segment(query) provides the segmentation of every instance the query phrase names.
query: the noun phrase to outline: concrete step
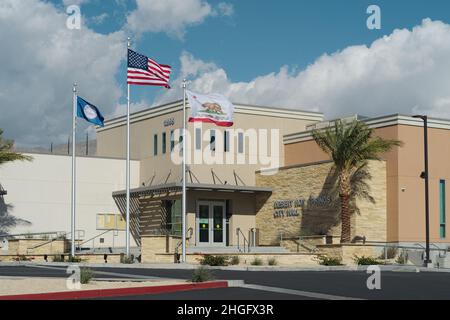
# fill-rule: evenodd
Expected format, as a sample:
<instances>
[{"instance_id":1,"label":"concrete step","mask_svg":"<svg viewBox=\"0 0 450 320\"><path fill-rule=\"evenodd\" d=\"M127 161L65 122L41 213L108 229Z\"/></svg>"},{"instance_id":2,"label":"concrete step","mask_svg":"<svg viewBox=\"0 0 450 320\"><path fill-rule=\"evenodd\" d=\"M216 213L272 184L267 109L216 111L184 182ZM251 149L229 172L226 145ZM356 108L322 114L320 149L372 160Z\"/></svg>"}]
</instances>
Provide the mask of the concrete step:
<instances>
[{"instance_id":1,"label":"concrete step","mask_svg":"<svg viewBox=\"0 0 450 320\"><path fill-rule=\"evenodd\" d=\"M204 253L208 254L219 253L241 253L244 251L242 247L240 249L236 246L220 247L193 246L192 246L187 248L187 253ZM260 246L258 247L250 247L250 253L289 253L289 251L283 247L277 246ZM246 246L245 252L248 252L248 248Z\"/></svg>"}]
</instances>

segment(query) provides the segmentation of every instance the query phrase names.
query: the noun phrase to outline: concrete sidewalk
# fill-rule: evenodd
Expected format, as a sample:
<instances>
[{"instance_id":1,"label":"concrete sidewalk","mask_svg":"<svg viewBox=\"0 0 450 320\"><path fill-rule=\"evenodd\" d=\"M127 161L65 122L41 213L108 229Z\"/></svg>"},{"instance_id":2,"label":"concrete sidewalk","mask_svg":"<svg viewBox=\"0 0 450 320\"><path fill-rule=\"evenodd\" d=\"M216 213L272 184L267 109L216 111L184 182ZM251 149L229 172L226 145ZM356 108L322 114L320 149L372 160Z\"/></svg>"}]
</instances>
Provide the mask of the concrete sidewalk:
<instances>
[{"instance_id":1,"label":"concrete sidewalk","mask_svg":"<svg viewBox=\"0 0 450 320\"><path fill-rule=\"evenodd\" d=\"M57 263L51 262L45 263L23 262L0 262L0 266L32 266L65 267L72 265L77 265L81 267L100 268L133 269L161 269L184 270L192 270L196 269L201 265L195 264L143 264L139 263L133 264L127 264L99 263L95 264L81 263ZM318 271L366 271L369 266L322 266L318 265L317 267L300 267L266 266L204 266L205 268L213 270L244 271ZM442 268L433 268L419 267L412 265L378 265L381 271L414 272L450 272L450 269Z\"/></svg>"}]
</instances>

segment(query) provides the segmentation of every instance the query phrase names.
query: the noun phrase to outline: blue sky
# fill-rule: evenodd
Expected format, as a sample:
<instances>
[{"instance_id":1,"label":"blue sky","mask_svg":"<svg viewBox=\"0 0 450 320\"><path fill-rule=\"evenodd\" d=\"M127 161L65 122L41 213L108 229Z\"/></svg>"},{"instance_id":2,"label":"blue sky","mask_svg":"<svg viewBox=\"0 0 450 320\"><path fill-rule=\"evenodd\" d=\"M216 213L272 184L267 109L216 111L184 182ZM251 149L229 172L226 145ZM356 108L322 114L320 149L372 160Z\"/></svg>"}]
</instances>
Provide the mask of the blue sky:
<instances>
[{"instance_id":1,"label":"blue sky","mask_svg":"<svg viewBox=\"0 0 450 320\"><path fill-rule=\"evenodd\" d=\"M188 28L182 40L163 33L146 33L134 41L133 47L141 52L173 66L175 75L180 69L179 55L185 50L197 58L207 61L212 61L226 70L231 82L248 81L258 76L276 71L285 65L293 69L303 69L325 53L332 53L353 45L364 44L368 45L378 38L400 28L411 28L421 23L422 19L429 17L434 20L450 21L450 2L443 0L426 1L420 0L371 1L361 0L243 0L229 0L233 7L233 13L230 17L208 18L202 23ZM83 15L88 19L107 13L108 17L100 24L88 22L90 28L100 33L108 33L122 29L128 12L136 9L136 3L130 0L119 3L111 0L105 1L96 1L81 5ZM368 15L365 10L372 4L380 6L382 14L382 30L370 30L365 26ZM135 88L138 100L146 97L152 99L155 91L147 88ZM123 81L123 73L126 67L123 62L118 75L118 82ZM214 7L223 0L207 1ZM58 5L62 1L54 0Z\"/></svg>"},{"instance_id":2,"label":"blue sky","mask_svg":"<svg viewBox=\"0 0 450 320\"><path fill-rule=\"evenodd\" d=\"M132 110L138 110L181 98L180 82L183 77L189 77L191 89L202 93L219 92L238 102L320 111L330 118L358 113L371 116L393 113L425 113L450 119L450 2L443 0L421 1L393 0L383 1L345 0L136 0L3 0L0 9L0 41L10 49L0 53L0 63L5 67L0 73L0 105L7 106L0 119L0 127L21 146L35 146L66 141L70 132L71 112L70 88L73 81L77 81L81 95L98 106L107 118L125 114L126 37L132 35L135 50L173 67L172 90L155 87L132 87ZM68 30L66 8L73 3L80 6L83 21L81 30ZM370 30L366 27L367 7L376 3L381 9L381 30ZM79 135L94 131L93 127L80 123ZM21 61L27 61L26 68Z\"/></svg>"}]
</instances>

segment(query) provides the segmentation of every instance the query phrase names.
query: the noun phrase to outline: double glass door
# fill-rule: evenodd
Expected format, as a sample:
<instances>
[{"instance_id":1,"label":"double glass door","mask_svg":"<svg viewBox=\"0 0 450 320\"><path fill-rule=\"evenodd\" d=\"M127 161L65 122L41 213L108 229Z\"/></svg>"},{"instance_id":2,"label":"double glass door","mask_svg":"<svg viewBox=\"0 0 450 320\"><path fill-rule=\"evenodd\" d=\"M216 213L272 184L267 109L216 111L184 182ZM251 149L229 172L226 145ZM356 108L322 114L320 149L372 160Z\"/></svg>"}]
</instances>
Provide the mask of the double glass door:
<instances>
[{"instance_id":1,"label":"double glass door","mask_svg":"<svg viewBox=\"0 0 450 320\"><path fill-rule=\"evenodd\" d=\"M218 246L225 245L225 204L221 202L199 201L197 207L197 240L199 245L216 245Z\"/></svg>"}]
</instances>

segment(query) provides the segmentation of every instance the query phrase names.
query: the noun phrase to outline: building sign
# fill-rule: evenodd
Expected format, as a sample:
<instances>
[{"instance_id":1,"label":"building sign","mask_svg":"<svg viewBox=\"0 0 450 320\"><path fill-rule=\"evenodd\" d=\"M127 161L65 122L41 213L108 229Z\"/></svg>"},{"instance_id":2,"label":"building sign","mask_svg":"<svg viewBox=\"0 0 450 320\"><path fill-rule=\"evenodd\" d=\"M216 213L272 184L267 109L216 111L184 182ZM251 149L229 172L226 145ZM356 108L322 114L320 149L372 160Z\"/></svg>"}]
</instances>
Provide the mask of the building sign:
<instances>
[{"instance_id":1,"label":"building sign","mask_svg":"<svg viewBox=\"0 0 450 320\"><path fill-rule=\"evenodd\" d=\"M173 126L175 124L175 120L174 118L170 118L165 120L164 121L163 123L165 127Z\"/></svg>"},{"instance_id":2,"label":"building sign","mask_svg":"<svg viewBox=\"0 0 450 320\"><path fill-rule=\"evenodd\" d=\"M321 196L317 197L311 197L307 200L302 198L293 200L279 200L274 202L274 218L295 217L300 216L301 213L306 204L311 207L322 207L327 206L331 204L331 198L328 196Z\"/></svg>"}]
</instances>

